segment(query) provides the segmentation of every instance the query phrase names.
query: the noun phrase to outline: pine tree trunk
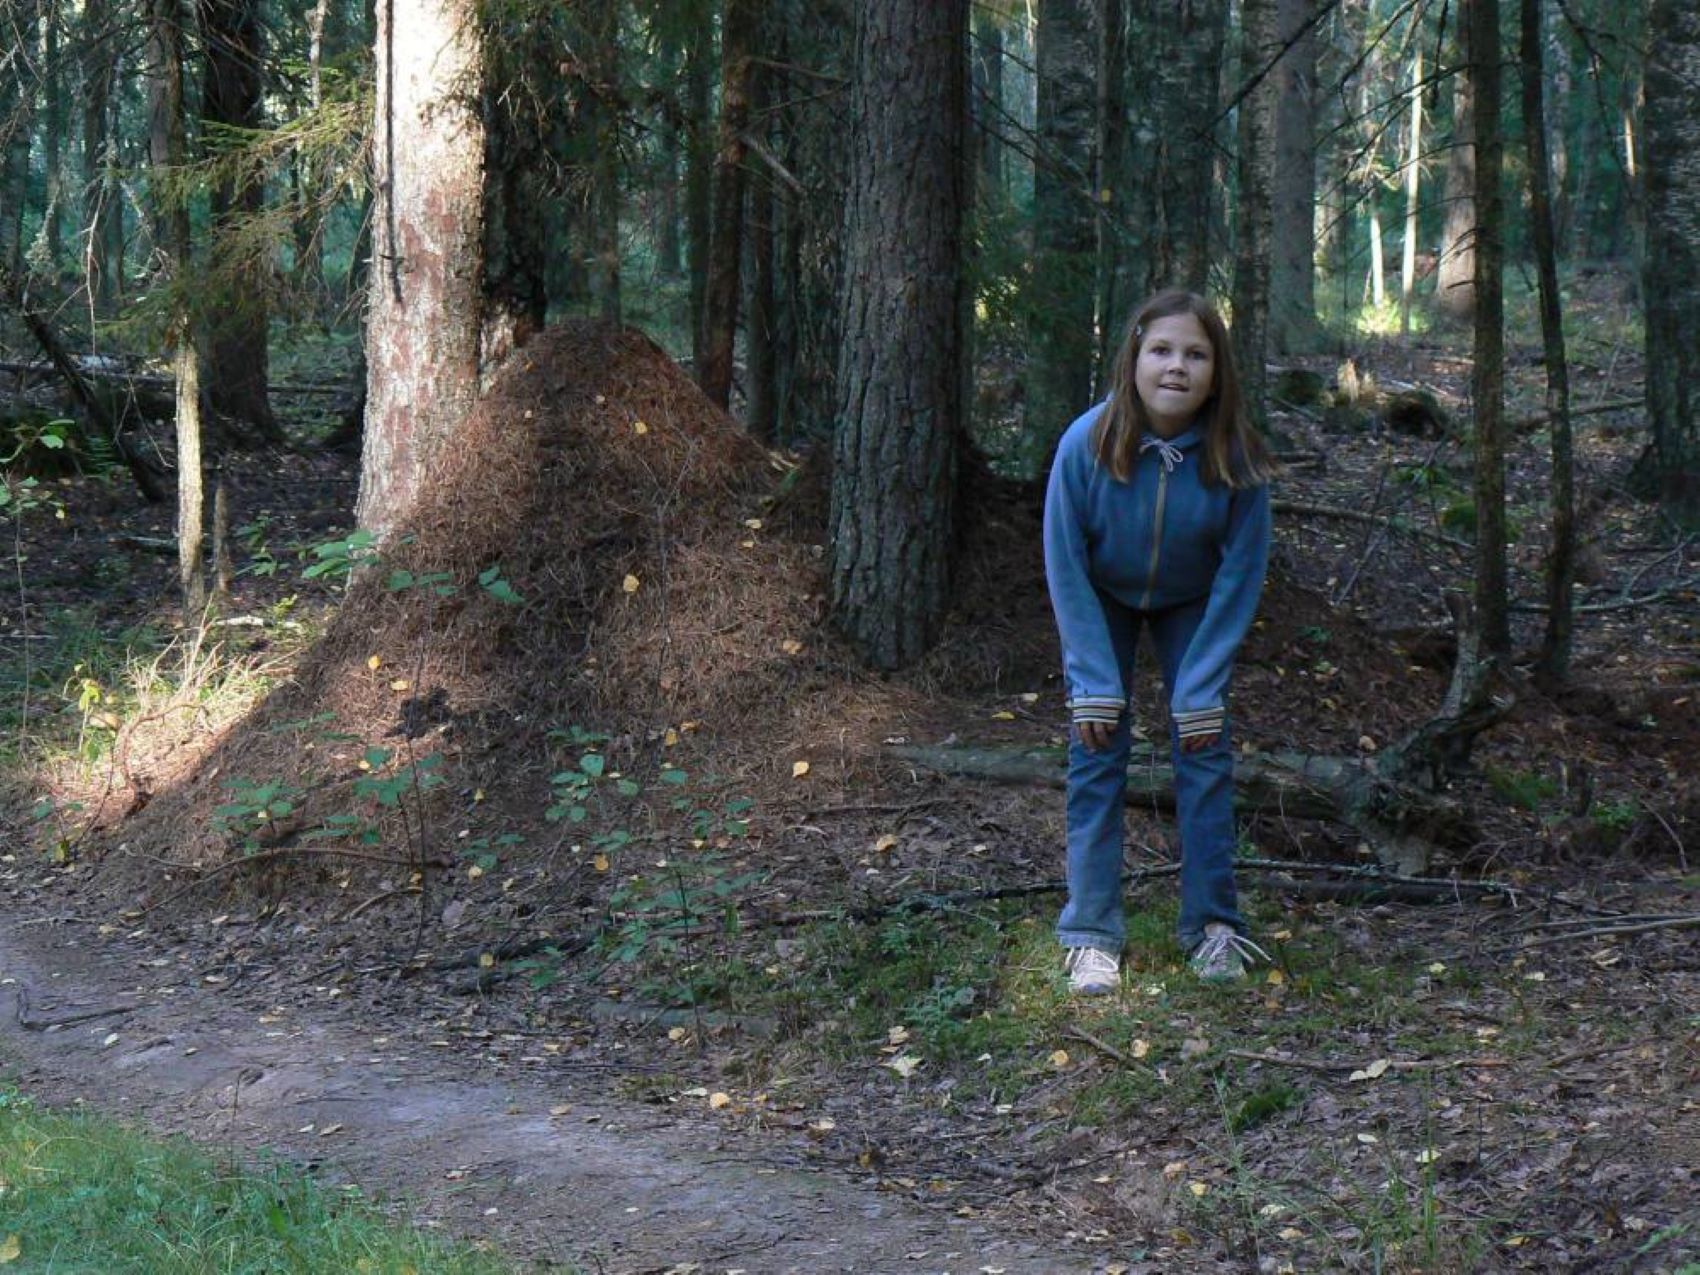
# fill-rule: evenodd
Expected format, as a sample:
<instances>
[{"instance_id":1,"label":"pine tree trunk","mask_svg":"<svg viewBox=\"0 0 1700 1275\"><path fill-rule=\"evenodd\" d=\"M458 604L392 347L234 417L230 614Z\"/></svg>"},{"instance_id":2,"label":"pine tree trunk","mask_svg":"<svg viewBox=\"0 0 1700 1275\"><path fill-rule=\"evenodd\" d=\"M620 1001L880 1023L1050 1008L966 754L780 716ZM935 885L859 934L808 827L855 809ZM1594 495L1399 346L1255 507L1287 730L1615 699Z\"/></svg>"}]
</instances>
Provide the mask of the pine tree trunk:
<instances>
[{"instance_id":1,"label":"pine tree trunk","mask_svg":"<svg viewBox=\"0 0 1700 1275\"><path fill-rule=\"evenodd\" d=\"M187 278L191 265L190 215L186 199L171 189L169 177L155 176L153 192L156 242L165 250L167 276L163 281L171 296L167 336L172 345L175 380L175 416L178 565L184 624L199 625L205 605L204 550L204 478L202 455L199 364L188 306ZM157 175L176 174L186 161L182 51L183 12L179 0L148 0L146 13L150 162Z\"/></svg>"},{"instance_id":2,"label":"pine tree trunk","mask_svg":"<svg viewBox=\"0 0 1700 1275\"><path fill-rule=\"evenodd\" d=\"M1509 653L1510 645L1505 489L1503 279L1503 143L1500 133L1500 84L1499 0L1469 0L1471 61L1470 67L1475 157L1475 310L1471 391L1474 416L1476 552L1475 602L1483 644L1491 654Z\"/></svg>"},{"instance_id":3,"label":"pine tree trunk","mask_svg":"<svg viewBox=\"0 0 1700 1275\"><path fill-rule=\"evenodd\" d=\"M778 415L777 385L775 229L780 200L777 182L765 173L747 183L747 241L749 261L746 339L748 354L748 378L745 420L750 435L766 444L776 440ZM769 82L768 76L755 76L752 86L752 117L759 120L766 113ZM770 38L762 43L772 46L777 40Z\"/></svg>"},{"instance_id":4,"label":"pine tree trunk","mask_svg":"<svg viewBox=\"0 0 1700 1275\"><path fill-rule=\"evenodd\" d=\"M1062 431L1089 403L1092 387L1096 249L1094 206L1098 49L1102 43L1095 21L1095 0L1041 0L1037 12L1036 56L1038 153L1035 164L1034 257L1029 298L1032 321L1026 382L1028 411L1027 457L1035 473L1042 471Z\"/></svg>"},{"instance_id":5,"label":"pine tree trunk","mask_svg":"<svg viewBox=\"0 0 1700 1275\"><path fill-rule=\"evenodd\" d=\"M708 131L713 93L714 50L705 25L704 35L686 51L686 110L689 127L686 152L685 193L685 229L689 274L690 318L694 369L699 375L704 362L705 298L709 270L714 154Z\"/></svg>"},{"instance_id":6,"label":"pine tree trunk","mask_svg":"<svg viewBox=\"0 0 1700 1275\"><path fill-rule=\"evenodd\" d=\"M1700 13L1690 0L1654 0L1650 22L1651 50L1646 77L1644 194L1646 234L1644 290L1648 411L1653 437L1648 459L1658 498L1673 517L1688 525L1700 525Z\"/></svg>"},{"instance_id":7,"label":"pine tree trunk","mask_svg":"<svg viewBox=\"0 0 1700 1275\"><path fill-rule=\"evenodd\" d=\"M1444 181L1445 223L1436 275L1436 302L1441 312L1462 323L1471 321L1475 308L1476 158L1472 76L1467 72L1452 76L1452 129ZM1458 0L1456 21L1457 65L1470 66L1471 0Z\"/></svg>"},{"instance_id":8,"label":"pine tree trunk","mask_svg":"<svg viewBox=\"0 0 1700 1275\"><path fill-rule=\"evenodd\" d=\"M1003 31L995 15L977 9L974 19L974 76L973 115L976 122L975 149L979 179L976 193L978 202L987 207L997 207L1005 197L1005 149L1002 139L1005 122L1003 117L1004 67Z\"/></svg>"},{"instance_id":9,"label":"pine tree trunk","mask_svg":"<svg viewBox=\"0 0 1700 1275\"><path fill-rule=\"evenodd\" d=\"M1408 101L1409 127L1408 148L1405 169L1405 215L1401 264L1400 326L1402 334L1409 334L1415 280L1416 254L1419 225L1423 108L1423 58L1419 44L1412 59L1412 85Z\"/></svg>"},{"instance_id":10,"label":"pine tree trunk","mask_svg":"<svg viewBox=\"0 0 1700 1275\"><path fill-rule=\"evenodd\" d=\"M114 275L121 265L111 254L112 237L107 231L114 220L121 226L118 239L121 246L122 208L117 191L109 130L111 87L116 75L117 52L105 33L110 16L106 0L85 0L81 29L83 236L80 253L85 284L96 315L110 315L115 294Z\"/></svg>"},{"instance_id":11,"label":"pine tree trunk","mask_svg":"<svg viewBox=\"0 0 1700 1275\"><path fill-rule=\"evenodd\" d=\"M1237 158L1238 190L1233 285L1233 342L1244 398L1253 419L1261 426L1266 420L1267 361L1273 216L1273 182L1276 85L1267 77L1240 102ZM1276 51L1276 0L1242 0L1242 82L1262 71Z\"/></svg>"},{"instance_id":12,"label":"pine tree trunk","mask_svg":"<svg viewBox=\"0 0 1700 1275\"><path fill-rule=\"evenodd\" d=\"M357 519L382 539L398 525L428 470L462 424L477 398L480 370L483 125L465 90L483 78L471 0L380 0L376 16L373 247L367 326L368 390Z\"/></svg>"},{"instance_id":13,"label":"pine tree trunk","mask_svg":"<svg viewBox=\"0 0 1700 1275\"><path fill-rule=\"evenodd\" d=\"M945 612L953 541L958 448L965 428L963 354L966 327L963 282L968 0L868 0L861 6L851 111L851 179L846 214L842 336L832 501L832 602L837 621L875 667L896 668L918 659L936 634Z\"/></svg>"},{"instance_id":14,"label":"pine tree trunk","mask_svg":"<svg viewBox=\"0 0 1700 1275\"><path fill-rule=\"evenodd\" d=\"M43 139L43 160L46 173L46 202L41 237L51 271L57 276L63 255L63 147L65 128L65 74L60 42L61 15L56 5L47 10L43 39L44 79L47 97Z\"/></svg>"},{"instance_id":15,"label":"pine tree trunk","mask_svg":"<svg viewBox=\"0 0 1700 1275\"><path fill-rule=\"evenodd\" d=\"M1128 0L1098 0L1097 26L1102 34L1098 71L1098 135L1094 198L1096 210L1096 316L1097 326L1095 396L1103 395L1116 349L1123 338L1130 313L1140 299L1131 295L1134 285L1130 278L1132 264L1125 222L1130 176L1127 43L1128 31Z\"/></svg>"},{"instance_id":16,"label":"pine tree trunk","mask_svg":"<svg viewBox=\"0 0 1700 1275\"><path fill-rule=\"evenodd\" d=\"M591 294L600 316L618 322L622 314L622 270L619 227L622 208L620 149L620 121L617 111L597 92L585 119L594 147L588 244ZM591 10L596 16L592 36L598 85L617 84L620 43L620 7L606 3Z\"/></svg>"},{"instance_id":17,"label":"pine tree trunk","mask_svg":"<svg viewBox=\"0 0 1700 1275\"><path fill-rule=\"evenodd\" d=\"M1277 40L1286 51L1271 72L1276 103L1275 118L1269 340L1272 351L1283 354L1308 353L1321 341L1315 302L1316 149L1314 138L1317 84L1317 40L1313 29L1298 34L1312 18L1314 0L1277 0Z\"/></svg>"},{"instance_id":18,"label":"pine tree trunk","mask_svg":"<svg viewBox=\"0 0 1700 1275\"><path fill-rule=\"evenodd\" d=\"M207 315L208 399L216 412L254 426L268 442L281 442L284 438L268 402L268 311L263 288L243 286L251 268L245 263L231 264L225 257L227 247L263 209L264 193L260 183L247 180L239 186L227 179L214 182L210 198L213 256L208 269L221 282L220 301ZM244 130L255 130L261 122L263 39L257 0L194 0L206 56L201 112L209 123ZM208 137L209 150L220 144L215 133Z\"/></svg>"},{"instance_id":19,"label":"pine tree trunk","mask_svg":"<svg viewBox=\"0 0 1700 1275\"><path fill-rule=\"evenodd\" d=\"M1177 286L1206 291L1212 251L1214 157L1219 149L1212 130L1219 108L1219 85L1227 28L1228 0L1196 0L1179 6L1171 0L1131 0L1129 28L1130 98L1129 144L1137 177L1127 211L1134 268L1134 302L1160 287Z\"/></svg>"},{"instance_id":20,"label":"pine tree trunk","mask_svg":"<svg viewBox=\"0 0 1700 1275\"><path fill-rule=\"evenodd\" d=\"M1546 381L1545 401L1551 436L1552 460L1551 499L1552 513L1551 543L1546 562L1548 615L1539 662L1538 674L1549 688L1565 681L1570 658L1574 615L1572 593L1575 577L1575 514L1572 428L1569 413L1568 367L1562 323L1562 304L1558 275L1550 161L1548 154L1544 85L1543 0L1520 0L1522 106L1530 185L1530 224L1537 268Z\"/></svg>"},{"instance_id":21,"label":"pine tree trunk","mask_svg":"<svg viewBox=\"0 0 1700 1275\"><path fill-rule=\"evenodd\" d=\"M750 124L754 45L758 26L758 0L727 0L722 36L721 110L718 127L708 265L703 308L702 358L698 366L698 380L708 398L723 408L729 407L732 384L743 240L746 141L744 135Z\"/></svg>"}]
</instances>

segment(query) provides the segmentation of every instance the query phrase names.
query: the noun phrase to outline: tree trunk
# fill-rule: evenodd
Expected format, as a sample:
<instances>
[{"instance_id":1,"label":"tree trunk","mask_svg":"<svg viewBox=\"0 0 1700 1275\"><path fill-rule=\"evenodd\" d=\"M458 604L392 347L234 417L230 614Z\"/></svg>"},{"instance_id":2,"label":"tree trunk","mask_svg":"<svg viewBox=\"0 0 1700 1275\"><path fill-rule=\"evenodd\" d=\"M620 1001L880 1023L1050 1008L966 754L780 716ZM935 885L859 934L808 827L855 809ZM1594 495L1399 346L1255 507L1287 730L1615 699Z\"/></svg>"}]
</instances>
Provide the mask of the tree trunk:
<instances>
[{"instance_id":1,"label":"tree trunk","mask_svg":"<svg viewBox=\"0 0 1700 1275\"><path fill-rule=\"evenodd\" d=\"M1690 0L1654 0L1650 22L1651 50L1646 77L1644 196L1646 235L1644 290L1648 412L1653 436L1647 462L1659 500L1675 519L1689 525L1700 524L1700 13Z\"/></svg>"},{"instance_id":2,"label":"tree trunk","mask_svg":"<svg viewBox=\"0 0 1700 1275\"><path fill-rule=\"evenodd\" d=\"M1441 251L1436 274L1436 302L1443 313L1460 322L1471 322L1475 308L1476 157L1472 75L1467 71L1452 75L1452 127L1444 183L1446 212ZM1471 65L1470 41L1472 0L1458 0L1456 23L1457 65L1467 68Z\"/></svg>"},{"instance_id":3,"label":"tree trunk","mask_svg":"<svg viewBox=\"0 0 1700 1275\"><path fill-rule=\"evenodd\" d=\"M918 659L936 634L945 612L953 543L958 448L965 426L963 235L967 177L965 168L968 0L868 0L861 6L852 102L851 177L846 213L839 413L832 492L832 595L835 618L874 666L893 669Z\"/></svg>"},{"instance_id":4,"label":"tree trunk","mask_svg":"<svg viewBox=\"0 0 1700 1275\"><path fill-rule=\"evenodd\" d=\"M1005 127L1003 100L1004 64L1003 29L997 17L984 9L976 9L974 19L974 79L973 116L979 126L975 141L978 174L977 201L986 208L997 207L1005 197L1005 149L1002 138Z\"/></svg>"},{"instance_id":5,"label":"tree trunk","mask_svg":"<svg viewBox=\"0 0 1700 1275\"><path fill-rule=\"evenodd\" d=\"M268 310L264 286L252 286L253 261L232 258L233 247L263 209L264 191L259 181L223 179L213 183L210 201L212 257L208 264L219 302L206 308L208 400L216 412L254 426L268 442L283 442L283 436L269 404ZM254 131L261 123L263 40L257 0L194 0L206 54L202 112L209 124ZM209 130L205 146L212 153L222 144L216 131Z\"/></svg>"},{"instance_id":6,"label":"tree trunk","mask_svg":"<svg viewBox=\"0 0 1700 1275\"><path fill-rule=\"evenodd\" d=\"M746 331L748 366L745 422L749 434L766 445L776 441L778 418L778 385L775 248L780 199L778 182L766 171L746 186L748 233L749 277ZM751 88L752 127L759 127L768 110L769 76L755 76ZM783 51L783 34L772 30L762 44ZM771 133L763 140L772 143Z\"/></svg>"},{"instance_id":7,"label":"tree trunk","mask_svg":"<svg viewBox=\"0 0 1700 1275\"><path fill-rule=\"evenodd\" d=\"M41 235L45 256L52 274L57 278L63 253L63 148L65 129L65 73L60 41L61 14L57 5L51 5L45 15L43 41L44 78L47 97L43 137L43 160L46 172L46 198Z\"/></svg>"},{"instance_id":8,"label":"tree trunk","mask_svg":"<svg viewBox=\"0 0 1700 1275\"><path fill-rule=\"evenodd\" d=\"M1283 355L1314 351L1321 339L1315 300L1316 151L1314 137L1317 84L1317 40L1313 29L1297 35L1311 19L1314 0L1277 0L1277 40L1286 51L1271 72L1276 100L1274 155L1269 340L1272 350Z\"/></svg>"},{"instance_id":9,"label":"tree trunk","mask_svg":"<svg viewBox=\"0 0 1700 1275\"><path fill-rule=\"evenodd\" d=\"M1402 248L1400 322L1402 335L1409 335L1415 278L1416 254L1419 226L1423 107L1423 58L1419 43L1414 52L1412 71L1412 85L1409 97L1409 128L1408 149L1405 170L1405 216Z\"/></svg>"},{"instance_id":10,"label":"tree trunk","mask_svg":"<svg viewBox=\"0 0 1700 1275\"><path fill-rule=\"evenodd\" d=\"M166 252L167 272L164 283L171 296L168 338L172 345L176 383L175 412L178 565L184 623L191 627L202 622L206 596L204 569L204 479L201 438L199 365L187 296L187 279L191 264L190 216L186 199L171 188L171 183L156 176L152 193L156 223L156 240ZM150 93L150 163L157 174L177 174L186 160L182 52L182 10L179 0L147 0L147 68Z\"/></svg>"},{"instance_id":11,"label":"tree trunk","mask_svg":"<svg viewBox=\"0 0 1700 1275\"><path fill-rule=\"evenodd\" d=\"M759 22L759 0L727 0L722 36L721 106L714 172L713 205L703 311L702 357L697 372L704 394L723 409L730 405L743 245L746 133L750 125L754 46Z\"/></svg>"},{"instance_id":12,"label":"tree trunk","mask_svg":"<svg viewBox=\"0 0 1700 1275\"><path fill-rule=\"evenodd\" d=\"M110 15L106 0L85 0L81 30L83 224L81 250L82 270L91 306L98 316L111 314L117 293L116 276L122 269L122 206L116 180L116 162L110 130L111 88L117 77L117 46L108 29ZM116 224L117 236L108 232Z\"/></svg>"},{"instance_id":13,"label":"tree trunk","mask_svg":"<svg viewBox=\"0 0 1700 1275\"><path fill-rule=\"evenodd\" d=\"M1273 182L1276 85L1267 77L1240 102L1237 165L1239 183L1233 280L1232 339L1244 397L1253 419L1261 426L1266 420L1266 397L1271 248L1273 229ZM1242 81L1260 73L1276 51L1276 0L1242 0Z\"/></svg>"},{"instance_id":14,"label":"tree trunk","mask_svg":"<svg viewBox=\"0 0 1700 1275\"><path fill-rule=\"evenodd\" d=\"M1043 0L1038 4L1036 41L1037 123L1033 238L1035 246L1029 298L1032 320L1027 377L1028 460L1035 472L1042 472L1063 429L1089 405L1092 388L1093 327L1095 264L1094 187L1099 33L1094 20L1095 0Z\"/></svg>"},{"instance_id":15,"label":"tree trunk","mask_svg":"<svg viewBox=\"0 0 1700 1275\"><path fill-rule=\"evenodd\" d=\"M1178 6L1170 0L1131 0L1129 29L1130 83L1139 91L1130 97L1131 119L1128 139L1138 180L1130 194L1126 219L1134 268L1134 300L1167 285L1207 291L1215 211L1212 199L1220 77L1227 30L1228 0L1199 0Z\"/></svg>"},{"instance_id":16,"label":"tree trunk","mask_svg":"<svg viewBox=\"0 0 1700 1275\"><path fill-rule=\"evenodd\" d=\"M1132 181L1130 171L1128 85L1128 0L1098 0L1097 26L1101 34L1101 52L1098 61L1098 118L1097 165L1093 201L1096 212L1096 372L1094 396L1102 396L1107 386L1108 376L1131 311L1141 298L1130 295L1135 287L1126 224L1126 204Z\"/></svg>"},{"instance_id":17,"label":"tree trunk","mask_svg":"<svg viewBox=\"0 0 1700 1275\"><path fill-rule=\"evenodd\" d=\"M601 316L619 322L622 312L622 274L619 227L622 205L620 178L621 117L607 95L619 76L620 7L612 3L591 7L594 84L585 122L593 150L587 244L591 295Z\"/></svg>"},{"instance_id":18,"label":"tree trunk","mask_svg":"<svg viewBox=\"0 0 1700 1275\"><path fill-rule=\"evenodd\" d=\"M1545 403L1552 440L1551 542L1546 563L1548 614L1537 673L1546 687L1555 687L1565 681L1571 653L1576 550L1573 445L1569 406L1568 369L1562 322L1562 300L1559 286L1551 172L1548 150L1544 86L1545 54L1541 7L1544 0L1520 0L1522 108L1530 183L1530 224L1537 267L1546 380Z\"/></svg>"},{"instance_id":19,"label":"tree trunk","mask_svg":"<svg viewBox=\"0 0 1700 1275\"><path fill-rule=\"evenodd\" d=\"M376 13L373 254L367 325L368 392L357 515L360 525L385 538L403 518L422 478L468 415L477 397L480 369L483 124L465 87L482 83L482 62L470 0L381 0Z\"/></svg>"},{"instance_id":20,"label":"tree trunk","mask_svg":"<svg viewBox=\"0 0 1700 1275\"><path fill-rule=\"evenodd\" d=\"M687 49L685 74L688 129L685 181L685 221L687 254L690 277L690 319L693 348L693 369L700 376L704 361L705 301L709 268L714 154L708 131L713 96L714 52L711 23L704 14L698 41Z\"/></svg>"},{"instance_id":21,"label":"tree trunk","mask_svg":"<svg viewBox=\"0 0 1700 1275\"><path fill-rule=\"evenodd\" d=\"M1500 81L1499 0L1469 0L1471 61L1470 65L1475 157L1475 311L1471 389L1474 417L1476 552L1475 600L1484 644L1493 653L1508 653L1510 644L1505 484L1503 281L1503 208L1502 185L1503 143L1500 134Z\"/></svg>"}]
</instances>

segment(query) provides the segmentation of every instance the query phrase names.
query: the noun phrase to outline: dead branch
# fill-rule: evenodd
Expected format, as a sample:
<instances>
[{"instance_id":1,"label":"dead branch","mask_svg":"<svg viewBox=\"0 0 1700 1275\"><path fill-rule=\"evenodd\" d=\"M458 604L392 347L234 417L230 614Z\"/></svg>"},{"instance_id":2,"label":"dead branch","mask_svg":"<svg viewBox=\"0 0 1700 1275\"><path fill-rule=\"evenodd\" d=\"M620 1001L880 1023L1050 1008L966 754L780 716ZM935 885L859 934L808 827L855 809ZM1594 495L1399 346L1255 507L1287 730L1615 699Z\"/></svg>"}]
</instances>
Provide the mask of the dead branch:
<instances>
[{"instance_id":1,"label":"dead branch","mask_svg":"<svg viewBox=\"0 0 1700 1275\"><path fill-rule=\"evenodd\" d=\"M1231 1049L1226 1051L1226 1056L1246 1061L1282 1066L1328 1074L1364 1071L1372 1064L1309 1059L1250 1050ZM1387 1070L1395 1072L1417 1072L1450 1070L1454 1069L1503 1067L1512 1065L1511 1060L1492 1057L1473 1057L1468 1058L1433 1060L1388 1060Z\"/></svg>"},{"instance_id":2,"label":"dead branch","mask_svg":"<svg viewBox=\"0 0 1700 1275\"><path fill-rule=\"evenodd\" d=\"M1581 417L1639 408L1645 406L1645 398L1636 398L1607 401L1578 408L1573 406L1567 411L1572 420ZM1510 430L1516 434L1527 433L1550 421L1550 413L1544 411L1509 423Z\"/></svg>"},{"instance_id":3,"label":"dead branch","mask_svg":"<svg viewBox=\"0 0 1700 1275\"><path fill-rule=\"evenodd\" d=\"M1575 930L1549 935L1507 946L1506 951L1523 951L1569 941L1623 936L1662 930L1700 927L1700 913L1630 924Z\"/></svg>"},{"instance_id":4,"label":"dead branch","mask_svg":"<svg viewBox=\"0 0 1700 1275\"><path fill-rule=\"evenodd\" d=\"M1407 535L1445 545L1463 552L1473 552L1473 545L1461 539L1413 525L1393 515L1385 515L1321 504L1288 500L1276 500L1272 502L1273 512L1354 522L1386 528Z\"/></svg>"},{"instance_id":5,"label":"dead branch","mask_svg":"<svg viewBox=\"0 0 1700 1275\"><path fill-rule=\"evenodd\" d=\"M1062 1033L1067 1038L1081 1041L1128 1068L1133 1068L1139 1065L1135 1059L1077 1025L1072 1025Z\"/></svg>"}]
</instances>

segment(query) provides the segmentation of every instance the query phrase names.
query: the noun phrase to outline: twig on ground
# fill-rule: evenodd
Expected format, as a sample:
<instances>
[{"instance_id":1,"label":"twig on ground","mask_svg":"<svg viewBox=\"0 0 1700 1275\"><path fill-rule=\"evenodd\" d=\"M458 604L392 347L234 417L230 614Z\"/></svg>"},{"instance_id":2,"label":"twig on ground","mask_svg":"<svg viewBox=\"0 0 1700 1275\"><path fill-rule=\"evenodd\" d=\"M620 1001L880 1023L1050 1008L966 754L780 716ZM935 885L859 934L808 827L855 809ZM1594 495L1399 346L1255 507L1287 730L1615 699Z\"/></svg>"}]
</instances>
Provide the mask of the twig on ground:
<instances>
[{"instance_id":1,"label":"twig on ground","mask_svg":"<svg viewBox=\"0 0 1700 1275\"><path fill-rule=\"evenodd\" d=\"M1063 1034L1067 1038L1077 1040L1090 1046L1124 1066L1132 1068L1140 1065L1131 1056L1076 1025L1066 1029Z\"/></svg>"},{"instance_id":2,"label":"twig on ground","mask_svg":"<svg viewBox=\"0 0 1700 1275\"><path fill-rule=\"evenodd\" d=\"M1653 1042L1647 1038L1632 1041L1612 1044L1598 1045L1571 1051L1550 1060L1545 1064L1549 1069L1556 1070L1577 1062L1586 1061L1610 1054L1628 1051Z\"/></svg>"},{"instance_id":3,"label":"twig on ground","mask_svg":"<svg viewBox=\"0 0 1700 1275\"><path fill-rule=\"evenodd\" d=\"M1400 520L1396 516L1373 514L1358 510L1309 502L1277 500L1272 504L1273 512L1364 523L1384 527L1418 538L1444 544L1462 552L1473 552L1474 548L1470 543L1459 538L1421 528Z\"/></svg>"},{"instance_id":4,"label":"twig on ground","mask_svg":"<svg viewBox=\"0 0 1700 1275\"><path fill-rule=\"evenodd\" d=\"M1258 1051L1231 1049L1225 1052L1227 1057L1324 1073L1365 1071L1373 1064L1354 1062L1336 1062L1282 1055ZM1510 1059L1490 1057L1469 1057L1454 1059L1415 1060L1389 1060L1387 1070L1398 1072L1436 1071L1467 1068L1503 1067L1513 1065Z\"/></svg>"},{"instance_id":5,"label":"twig on ground","mask_svg":"<svg viewBox=\"0 0 1700 1275\"><path fill-rule=\"evenodd\" d=\"M1700 913L1631 924L1590 928L1549 935L1523 942L1507 945L1500 950L1508 952L1518 952L1562 942L1637 934L1667 929L1676 929L1700 927Z\"/></svg>"}]
</instances>

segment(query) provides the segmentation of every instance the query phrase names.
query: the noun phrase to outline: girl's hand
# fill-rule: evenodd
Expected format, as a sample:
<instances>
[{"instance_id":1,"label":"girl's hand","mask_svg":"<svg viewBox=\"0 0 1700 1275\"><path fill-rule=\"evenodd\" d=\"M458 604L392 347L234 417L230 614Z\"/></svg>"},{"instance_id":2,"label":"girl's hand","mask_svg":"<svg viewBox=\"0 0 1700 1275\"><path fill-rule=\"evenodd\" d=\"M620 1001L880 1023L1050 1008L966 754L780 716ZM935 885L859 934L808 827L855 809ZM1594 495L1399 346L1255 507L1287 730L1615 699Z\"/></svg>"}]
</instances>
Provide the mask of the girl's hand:
<instances>
[{"instance_id":1,"label":"girl's hand","mask_svg":"<svg viewBox=\"0 0 1700 1275\"><path fill-rule=\"evenodd\" d=\"M1084 721L1077 724L1078 736L1084 747L1090 751L1101 751L1110 747L1117 724L1099 721Z\"/></svg>"},{"instance_id":2,"label":"girl's hand","mask_svg":"<svg viewBox=\"0 0 1700 1275\"><path fill-rule=\"evenodd\" d=\"M1200 752L1215 745L1220 740L1220 732L1193 736L1181 740L1182 751L1189 754Z\"/></svg>"}]
</instances>

